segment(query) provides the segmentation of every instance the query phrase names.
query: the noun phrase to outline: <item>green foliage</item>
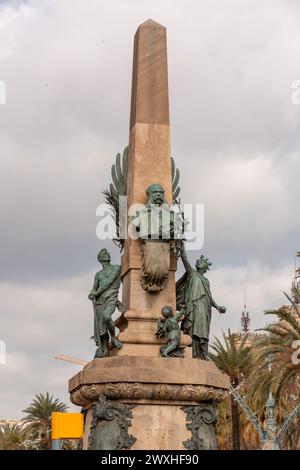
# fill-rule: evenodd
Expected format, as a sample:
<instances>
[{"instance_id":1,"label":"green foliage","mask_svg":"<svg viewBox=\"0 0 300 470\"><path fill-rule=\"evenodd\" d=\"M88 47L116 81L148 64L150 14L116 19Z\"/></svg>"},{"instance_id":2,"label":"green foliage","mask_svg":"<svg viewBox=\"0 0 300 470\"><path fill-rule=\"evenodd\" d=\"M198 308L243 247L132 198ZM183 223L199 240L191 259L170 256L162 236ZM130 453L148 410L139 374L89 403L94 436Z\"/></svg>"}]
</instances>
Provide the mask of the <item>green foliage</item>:
<instances>
[{"instance_id":1,"label":"green foliage","mask_svg":"<svg viewBox=\"0 0 300 470\"><path fill-rule=\"evenodd\" d=\"M253 369L248 381L249 385L248 389L247 398L258 414L264 413L263 412L270 389L276 401L276 417L279 429L285 420L296 407L299 403L300 381L300 365L292 360L295 350L293 346L297 340L300 340L300 317L299 306L285 293L291 304L290 306L285 305L278 309L265 312L266 315L276 315L276 320L261 330L264 334L258 335L253 343ZM289 427L281 437L281 448L286 448L295 449L299 448L300 432L300 418L298 413L291 422Z\"/></svg>"},{"instance_id":2,"label":"green foliage","mask_svg":"<svg viewBox=\"0 0 300 470\"><path fill-rule=\"evenodd\" d=\"M254 354L253 356L254 364L253 371L251 375L251 386L249 390L249 396L258 408L263 406L268 394L270 387L280 407L286 405L286 392L291 390L290 386L299 384L300 376L300 365L292 362L292 357L295 350L292 346L296 340L300 340L300 314L297 305L289 307L285 305L277 310L271 310L264 313L267 315L277 315L278 322L270 324L262 330L266 333L257 337L253 345Z\"/></svg>"},{"instance_id":3,"label":"green foliage","mask_svg":"<svg viewBox=\"0 0 300 470\"><path fill-rule=\"evenodd\" d=\"M0 450L22 450L22 444L24 440L24 430L17 424L10 424L8 423L0 427Z\"/></svg>"},{"instance_id":4,"label":"green foliage","mask_svg":"<svg viewBox=\"0 0 300 470\"><path fill-rule=\"evenodd\" d=\"M249 374L251 370L251 359L250 348L247 344L248 335L239 335L232 333L229 328L227 335L223 331L223 344L219 339L215 338L214 342L211 347L213 352L209 352L209 359L213 361L219 369L225 373L230 377L231 385L236 388ZM231 433L232 447L235 451L240 449L241 432L240 431L240 411L237 404L231 394L230 398L231 414ZM224 403L220 410L221 411L217 428L217 434L220 440L220 433L221 435L221 440L226 441L222 435L222 430L224 423L224 417L228 412ZM223 441L224 448L226 447Z\"/></svg>"},{"instance_id":5,"label":"green foliage","mask_svg":"<svg viewBox=\"0 0 300 470\"><path fill-rule=\"evenodd\" d=\"M209 353L209 357L216 365L220 370L229 375L232 386L237 386L243 378L249 374L251 369L251 360L250 347L246 345L248 337L247 335L240 336L231 332L229 328L227 335L223 332L223 336L224 344L222 344L218 338L215 338L211 348L213 352Z\"/></svg>"}]
</instances>

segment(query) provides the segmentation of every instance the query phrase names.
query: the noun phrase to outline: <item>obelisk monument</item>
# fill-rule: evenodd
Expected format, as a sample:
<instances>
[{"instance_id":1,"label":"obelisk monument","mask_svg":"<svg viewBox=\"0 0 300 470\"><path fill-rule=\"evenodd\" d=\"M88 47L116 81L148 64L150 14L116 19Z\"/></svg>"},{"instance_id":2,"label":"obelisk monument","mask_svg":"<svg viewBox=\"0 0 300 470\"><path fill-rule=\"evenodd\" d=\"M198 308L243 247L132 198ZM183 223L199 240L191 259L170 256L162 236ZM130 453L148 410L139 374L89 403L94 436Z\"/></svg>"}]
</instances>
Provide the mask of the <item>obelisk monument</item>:
<instances>
[{"instance_id":1,"label":"obelisk monument","mask_svg":"<svg viewBox=\"0 0 300 470\"><path fill-rule=\"evenodd\" d=\"M134 39L134 47L130 123L127 192L127 202L129 207L139 203L145 204L146 198L145 189L155 182L159 184L165 189L165 197L168 203L172 205L171 159L170 138L167 53L166 28L150 19L139 26ZM141 260L141 240L133 240L129 237L125 244L124 254L122 258L123 293L123 304L127 310L126 317L128 324L126 330L120 334L120 340L124 343L124 347L116 353L122 355L133 354L149 356L159 356L159 347L160 341L155 337L156 323L160 315L161 308L166 305L176 306L175 280L176 258L170 254L170 268L166 287L160 292L154 294L146 291L142 288L140 280ZM189 338L182 338L183 344L189 344Z\"/></svg>"},{"instance_id":2,"label":"obelisk monument","mask_svg":"<svg viewBox=\"0 0 300 470\"><path fill-rule=\"evenodd\" d=\"M135 449L152 450L209 449L217 448L213 425L216 421L216 404L226 398L229 385L228 378L219 372L212 362L192 357L191 337L181 333L180 349L184 351L184 357L162 357L161 347L168 340L155 334L163 306L176 311L176 289L175 284L176 258L169 240L149 240L143 226L143 222L152 201L167 213L176 196L172 174L173 163L171 159L170 140L166 29L151 19L140 25L135 35L133 65L127 182L126 196L129 209L136 204L146 205L146 209L140 211L138 218L133 220L141 235L135 239L130 237L125 240L121 263L122 293L122 303L125 311L117 323L120 330L119 340L124 346L111 349L109 355L95 358L68 382L72 403L82 407L85 419L85 432L82 449ZM109 265L110 261L108 253L102 251L98 260ZM89 299L94 301L99 292L92 291ZM118 160L118 174L122 176L121 166ZM159 228L159 233L163 232L163 223ZM101 312L101 300L98 306Z\"/></svg>"}]
</instances>

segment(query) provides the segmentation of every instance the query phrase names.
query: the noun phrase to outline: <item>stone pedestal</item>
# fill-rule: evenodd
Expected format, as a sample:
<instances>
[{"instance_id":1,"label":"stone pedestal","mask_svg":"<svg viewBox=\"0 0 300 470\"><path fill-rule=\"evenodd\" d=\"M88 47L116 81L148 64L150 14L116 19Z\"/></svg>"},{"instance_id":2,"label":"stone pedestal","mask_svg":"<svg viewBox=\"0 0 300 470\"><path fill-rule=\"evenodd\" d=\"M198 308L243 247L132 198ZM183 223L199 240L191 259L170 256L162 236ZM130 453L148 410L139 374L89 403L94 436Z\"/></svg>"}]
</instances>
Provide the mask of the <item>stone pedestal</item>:
<instances>
[{"instance_id":1,"label":"stone pedestal","mask_svg":"<svg viewBox=\"0 0 300 470\"><path fill-rule=\"evenodd\" d=\"M226 398L229 387L228 377L220 373L213 363L197 359L126 356L118 356L95 359L88 364L75 376L69 381L69 389L72 403L82 407L85 415L85 431L83 449L103 449L112 450L116 449L149 450L210 449L216 448L214 429L216 418L216 405Z\"/></svg>"}]
</instances>

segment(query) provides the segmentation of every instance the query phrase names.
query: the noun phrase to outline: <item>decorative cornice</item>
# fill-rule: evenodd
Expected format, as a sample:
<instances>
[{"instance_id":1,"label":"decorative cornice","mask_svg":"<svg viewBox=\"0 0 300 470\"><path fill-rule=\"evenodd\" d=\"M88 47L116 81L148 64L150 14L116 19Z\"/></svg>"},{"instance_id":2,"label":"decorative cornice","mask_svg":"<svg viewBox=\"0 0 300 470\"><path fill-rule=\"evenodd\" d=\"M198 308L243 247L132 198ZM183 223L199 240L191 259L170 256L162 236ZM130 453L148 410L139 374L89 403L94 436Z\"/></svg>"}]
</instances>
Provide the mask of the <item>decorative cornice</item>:
<instances>
[{"instance_id":1,"label":"decorative cornice","mask_svg":"<svg viewBox=\"0 0 300 470\"><path fill-rule=\"evenodd\" d=\"M93 403L98 400L99 396L103 395L109 399L134 400L140 400L141 399L167 401L199 402L208 401L216 403L222 402L227 397L228 393L225 389L200 385L178 385L142 383L125 383L113 383L99 384L81 385L72 392L70 398L72 403L79 406L85 406Z\"/></svg>"}]
</instances>

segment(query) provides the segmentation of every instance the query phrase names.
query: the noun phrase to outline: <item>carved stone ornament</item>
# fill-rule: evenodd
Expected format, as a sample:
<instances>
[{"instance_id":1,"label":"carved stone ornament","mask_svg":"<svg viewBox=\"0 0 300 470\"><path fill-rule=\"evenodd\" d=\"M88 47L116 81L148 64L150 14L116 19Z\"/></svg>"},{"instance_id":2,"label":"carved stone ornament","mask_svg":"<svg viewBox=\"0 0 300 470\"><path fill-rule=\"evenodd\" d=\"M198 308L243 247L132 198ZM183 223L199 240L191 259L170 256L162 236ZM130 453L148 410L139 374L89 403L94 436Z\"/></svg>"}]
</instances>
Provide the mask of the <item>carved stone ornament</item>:
<instances>
[{"instance_id":1,"label":"carved stone ornament","mask_svg":"<svg viewBox=\"0 0 300 470\"><path fill-rule=\"evenodd\" d=\"M102 394L99 398L97 403L93 405L93 416L91 426L91 432L89 438L89 450L117 450L128 449L136 442L136 438L128 434L128 429L131 424L132 414L131 410L135 405L126 405L109 401Z\"/></svg>"},{"instance_id":2,"label":"carved stone ornament","mask_svg":"<svg viewBox=\"0 0 300 470\"><path fill-rule=\"evenodd\" d=\"M212 404L203 404L196 406L185 406L181 408L187 413L187 422L186 426L188 430L190 430L192 434L192 438L185 441L183 443L186 449L191 450L213 450L217 449L217 444L214 426L217 420L217 412L216 405Z\"/></svg>"},{"instance_id":3,"label":"carved stone ornament","mask_svg":"<svg viewBox=\"0 0 300 470\"><path fill-rule=\"evenodd\" d=\"M92 403L97 400L100 395L104 395L109 399L126 399L137 400L141 399L156 400L187 401L187 402L196 401L205 401L210 400L217 403L223 401L228 395L228 391L221 388L199 385L188 385L133 383L123 382L125 383L109 383L99 384L81 385L71 393L71 401L76 405L81 406L85 406Z\"/></svg>"},{"instance_id":4,"label":"carved stone ornament","mask_svg":"<svg viewBox=\"0 0 300 470\"><path fill-rule=\"evenodd\" d=\"M168 274L170 266L170 247L168 243L162 242L153 242L145 241L142 246L141 251L142 264L141 269L141 284L144 290L151 292L157 292L165 288L168 278Z\"/></svg>"},{"instance_id":5,"label":"carved stone ornament","mask_svg":"<svg viewBox=\"0 0 300 470\"><path fill-rule=\"evenodd\" d=\"M83 416L84 430L86 425L86 420L87 412L88 410L84 408L83 409L82 407L81 412ZM80 439L77 444L77 450L83 450L83 439Z\"/></svg>"}]
</instances>

